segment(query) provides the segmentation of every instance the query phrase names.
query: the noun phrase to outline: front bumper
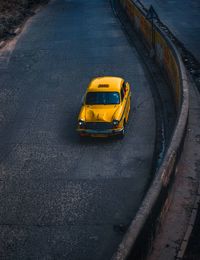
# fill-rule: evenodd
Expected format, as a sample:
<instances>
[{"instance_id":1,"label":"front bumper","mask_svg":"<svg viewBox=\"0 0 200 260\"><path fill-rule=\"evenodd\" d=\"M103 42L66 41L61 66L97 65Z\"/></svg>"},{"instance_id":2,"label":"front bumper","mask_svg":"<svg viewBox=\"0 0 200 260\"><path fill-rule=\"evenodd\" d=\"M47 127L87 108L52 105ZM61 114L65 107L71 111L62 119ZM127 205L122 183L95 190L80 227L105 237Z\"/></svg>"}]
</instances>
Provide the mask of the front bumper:
<instances>
[{"instance_id":1,"label":"front bumper","mask_svg":"<svg viewBox=\"0 0 200 260\"><path fill-rule=\"evenodd\" d=\"M111 135L116 135L121 133L124 129L125 128L110 129L104 130L100 130L86 129L82 129L78 128L77 131L78 131L80 135L86 135L97 136L101 135L99 136L104 135L108 136Z\"/></svg>"}]
</instances>

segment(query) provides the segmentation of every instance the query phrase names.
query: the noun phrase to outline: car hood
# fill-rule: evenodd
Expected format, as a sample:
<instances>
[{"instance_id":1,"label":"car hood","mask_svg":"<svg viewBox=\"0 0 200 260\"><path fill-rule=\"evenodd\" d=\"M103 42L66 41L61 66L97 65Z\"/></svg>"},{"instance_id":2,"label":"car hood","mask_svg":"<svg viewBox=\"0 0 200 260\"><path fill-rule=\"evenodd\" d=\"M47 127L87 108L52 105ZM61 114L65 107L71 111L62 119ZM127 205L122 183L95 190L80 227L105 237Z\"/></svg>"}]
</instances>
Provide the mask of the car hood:
<instances>
[{"instance_id":1,"label":"car hood","mask_svg":"<svg viewBox=\"0 0 200 260\"><path fill-rule=\"evenodd\" d=\"M94 106L90 106L86 107L85 112L85 118L87 122L98 122L96 121L105 122L111 122L113 121L113 117L115 113L118 108L118 106L116 105L102 105L98 106L96 105L92 105Z\"/></svg>"}]
</instances>

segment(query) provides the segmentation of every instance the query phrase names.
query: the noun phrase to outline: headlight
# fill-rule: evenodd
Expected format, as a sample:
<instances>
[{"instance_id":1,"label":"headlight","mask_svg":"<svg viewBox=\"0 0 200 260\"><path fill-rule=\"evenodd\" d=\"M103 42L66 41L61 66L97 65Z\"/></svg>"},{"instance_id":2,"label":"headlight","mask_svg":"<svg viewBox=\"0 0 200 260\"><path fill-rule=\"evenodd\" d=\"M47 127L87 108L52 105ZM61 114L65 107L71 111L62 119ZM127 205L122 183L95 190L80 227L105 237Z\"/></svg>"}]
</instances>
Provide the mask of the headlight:
<instances>
[{"instance_id":1,"label":"headlight","mask_svg":"<svg viewBox=\"0 0 200 260\"><path fill-rule=\"evenodd\" d=\"M119 121L117 120L113 120L113 126L116 127L119 123Z\"/></svg>"},{"instance_id":2,"label":"headlight","mask_svg":"<svg viewBox=\"0 0 200 260\"><path fill-rule=\"evenodd\" d=\"M79 127L83 127L85 124L86 123L82 120L79 120L78 123Z\"/></svg>"}]
</instances>

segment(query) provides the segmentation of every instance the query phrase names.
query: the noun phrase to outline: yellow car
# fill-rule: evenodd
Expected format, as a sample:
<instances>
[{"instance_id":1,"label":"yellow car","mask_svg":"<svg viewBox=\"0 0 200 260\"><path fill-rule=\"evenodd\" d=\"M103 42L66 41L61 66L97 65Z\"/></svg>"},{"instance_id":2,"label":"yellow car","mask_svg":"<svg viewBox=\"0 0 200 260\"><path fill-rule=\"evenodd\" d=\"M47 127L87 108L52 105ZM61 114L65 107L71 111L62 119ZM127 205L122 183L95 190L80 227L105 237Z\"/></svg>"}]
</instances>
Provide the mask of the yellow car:
<instances>
[{"instance_id":1,"label":"yellow car","mask_svg":"<svg viewBox=\"0 0 200 260\"><path fill-rule=\"evenodd\" d=\"M130 87L129 83L124 81L124 79L117 77L98 77L91 81L83 98L82 106L79 114L77 131L79 132L80 136L90 135L96 137L101 137L113 135L119 135L123 137L125 133L125 126L128 121L130 107L131 101L130 103L131 94Z\"/></svg>"}]
</instances>

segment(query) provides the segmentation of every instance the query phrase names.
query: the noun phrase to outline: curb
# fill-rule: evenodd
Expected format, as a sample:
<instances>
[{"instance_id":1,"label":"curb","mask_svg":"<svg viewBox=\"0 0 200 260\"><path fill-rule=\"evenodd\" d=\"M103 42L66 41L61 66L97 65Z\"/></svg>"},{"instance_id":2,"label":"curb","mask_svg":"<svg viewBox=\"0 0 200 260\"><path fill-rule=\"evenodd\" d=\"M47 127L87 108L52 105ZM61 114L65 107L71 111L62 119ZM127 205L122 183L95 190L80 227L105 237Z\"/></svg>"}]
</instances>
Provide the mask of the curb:
<instances>
[{"instance_id":1,"label":"curb","mask_svg":"<svg viewBox=\"0 0 200 260\"><path fill-rule=\"evenodd\" d=\"M188 245L191 234L193 230L196 219L197 214L199 205L200 205L200 186L199 184L198 190L195 201L193 207L191 215L186 232L184 237L181 243L181 244L180 248L176 257L177 260L179 260L183 259L184 255Z\"/></svg>"}]
</instances>

